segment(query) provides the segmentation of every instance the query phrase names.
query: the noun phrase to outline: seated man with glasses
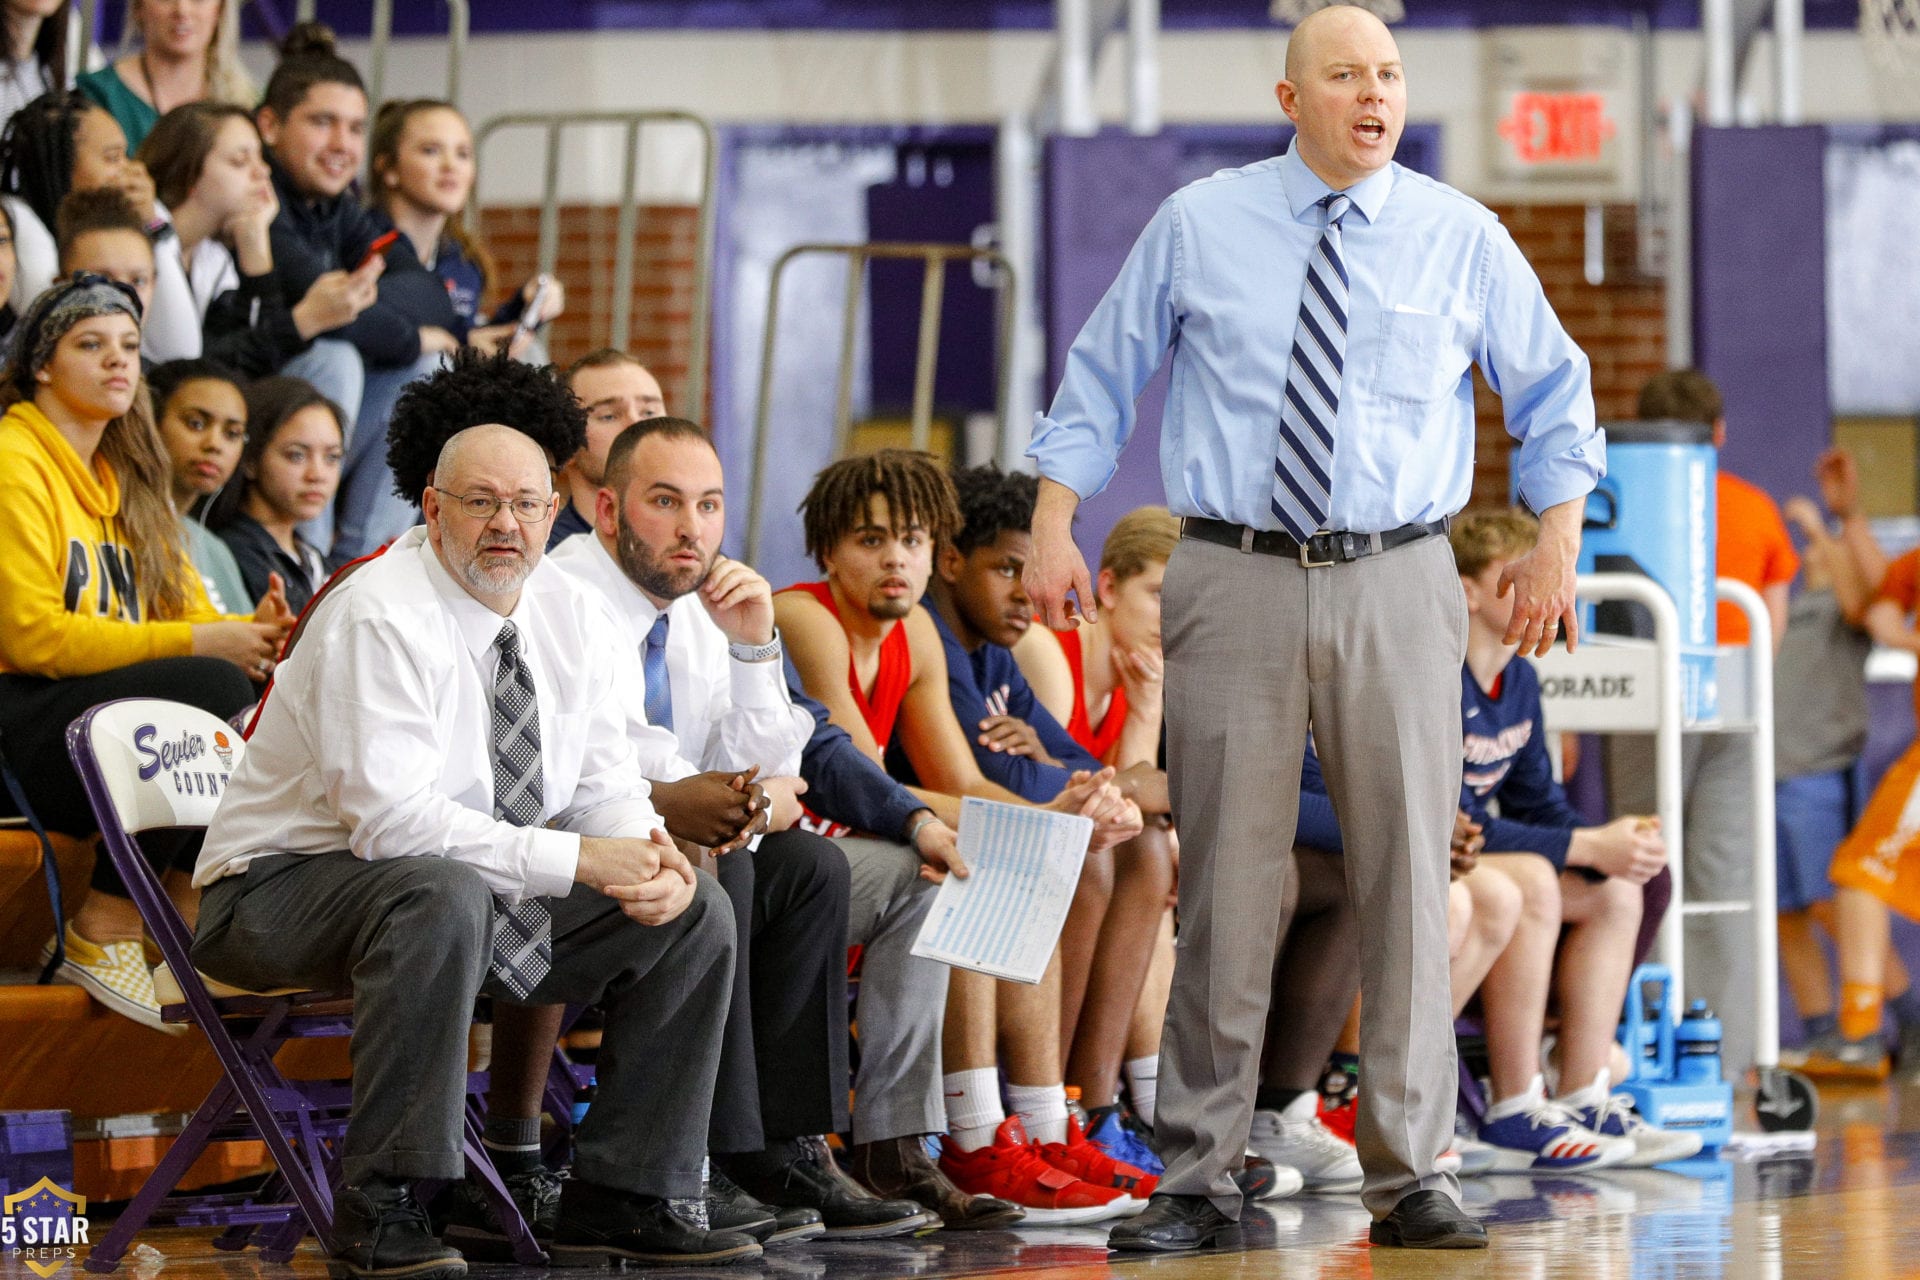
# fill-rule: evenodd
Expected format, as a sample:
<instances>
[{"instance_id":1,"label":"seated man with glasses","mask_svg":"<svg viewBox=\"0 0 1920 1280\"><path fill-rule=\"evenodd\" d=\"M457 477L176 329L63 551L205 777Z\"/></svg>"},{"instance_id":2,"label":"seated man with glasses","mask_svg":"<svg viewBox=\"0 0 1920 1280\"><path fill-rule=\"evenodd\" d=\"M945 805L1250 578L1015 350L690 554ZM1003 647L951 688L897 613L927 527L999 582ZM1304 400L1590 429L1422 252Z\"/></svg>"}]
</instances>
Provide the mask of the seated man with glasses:
<instances>
[{"instance_id":1,"label":"seated man with glasses","mask_svg":"<svg viewBox=\"0 0 1920 1280\"><path fill-rule=\"evenodd\" d=\"M409 1181L460 1178L468 1030L476 995L485 990L497 1004L600 1003L606 1014L597 1099L577 1133L577 1156L550 1247L557 1263L724 1262L759 1256L752 1237L712 1229L682 1202L700 1195L708 1110L734 970L734 920L725 894L674 847L651 800L625 720L635 674L604 601L540 560L555 505L548 454L501 417L580 431L567 391L539 370L520 380L521 401L490 394L496 361L464 360L435 376L452 430L421 493L425 522L324 596L305 619L309 635L288 654L206 839L194 878L205 892L193 955L203 972L242 986L351 990L354 1003L354 1094L331 1244L339 1274L455 1280L467 1264L433 1237Z\"/></svg>"}]
</instances>

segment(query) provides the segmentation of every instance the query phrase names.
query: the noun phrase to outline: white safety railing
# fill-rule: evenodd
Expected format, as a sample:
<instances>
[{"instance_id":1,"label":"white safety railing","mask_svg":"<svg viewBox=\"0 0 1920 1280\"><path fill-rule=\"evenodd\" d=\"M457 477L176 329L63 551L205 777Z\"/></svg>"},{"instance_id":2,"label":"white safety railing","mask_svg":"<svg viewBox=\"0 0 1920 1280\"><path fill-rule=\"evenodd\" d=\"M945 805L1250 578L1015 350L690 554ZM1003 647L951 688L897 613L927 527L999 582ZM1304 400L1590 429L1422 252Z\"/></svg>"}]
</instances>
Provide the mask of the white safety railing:
<instances>
[{"instance_id":1,"label":"white safety railing","mask_svg":"<svg viewBox=\"0 0 1920 1280\"><path fill-rule=\"evenodd\" d=\"M1559 650L1536 662L1542 678L1543 715L1551 732L1651 733L1655 743L1655 807L1667 845L1673 895L1657 939L1657 959L1671 971L1674 1006L1686 1007L1684 927L1688 917L1750 912L1754 965L1755 1065L1764 1073L1777 1066L1779 1047L1774 799L1772 626L1762 598L1747 585L1722 577L1716 584L1719 598L1743 610L1757 643L1721 650L1721 712L1716 720L1689 724L1683 716L1678 612L1669 594L1654 580L1637 574L1607 573L1580 576L1575 590L1583 601L1625 601L1645 606L1654 621L1652 642L1592 636L1572 655ZM1753 740L1750 807L1754 828L1751 896L1746 900L1687 901L1684 889L1686 856L1681 762L1683 734L1750 734Z\"/></svg>"}]
</instances>

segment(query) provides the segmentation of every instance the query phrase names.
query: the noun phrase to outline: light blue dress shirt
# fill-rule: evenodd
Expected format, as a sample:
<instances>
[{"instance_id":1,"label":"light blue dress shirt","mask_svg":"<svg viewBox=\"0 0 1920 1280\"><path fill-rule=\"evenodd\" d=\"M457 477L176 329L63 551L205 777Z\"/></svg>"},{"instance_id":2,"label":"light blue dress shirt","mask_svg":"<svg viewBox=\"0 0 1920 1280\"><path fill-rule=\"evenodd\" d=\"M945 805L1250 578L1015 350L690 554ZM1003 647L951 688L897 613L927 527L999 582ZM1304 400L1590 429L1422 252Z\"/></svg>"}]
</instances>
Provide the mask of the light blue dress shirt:
<instances>
[{"instance_id":1,"label":"light blue dress shirt","mask_svg":"<svg viewBox=\"0 0 1920 1280\"><path fill-rule=\"evenodd\" d=\"M1354 204L1343 223L1344 259L1352 281L1345 365L1335 428L1329 529L1374 533L1461 510L1471 496L1475 422L1470 365L1477 363L1503 401L1522 497L1537 512L1588 493L1605 470L1604 434L1596 427L1588 360L1559 324L1534 273L1492 211L1443 184L1393 164L1345 191ZM1280 527L1270 505L1281 405L1309 255L1323 233L1326 186L1291 149L1285 155L1194 182L1164 201L1073 345L1051 411L1038 417L1029 453L1044 474L1088 499L1107 485L1136 421L1135 400L1170 347L1174 359L1162 430L1161 465L1169 508L1177 515L1210 517L1266 530Z\"/></svg>"}]
</instances>

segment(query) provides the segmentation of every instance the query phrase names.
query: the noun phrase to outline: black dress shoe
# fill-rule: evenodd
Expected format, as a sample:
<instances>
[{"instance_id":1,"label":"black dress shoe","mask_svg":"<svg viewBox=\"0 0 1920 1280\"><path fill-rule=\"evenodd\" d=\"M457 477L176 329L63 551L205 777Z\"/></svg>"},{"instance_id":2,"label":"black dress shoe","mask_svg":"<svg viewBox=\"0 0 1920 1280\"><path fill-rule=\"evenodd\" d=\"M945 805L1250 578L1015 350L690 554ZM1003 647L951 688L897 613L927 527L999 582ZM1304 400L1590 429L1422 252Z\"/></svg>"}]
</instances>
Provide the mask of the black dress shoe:
<instances>
[{"instance_id":1,"label":"black dress shoe","mask_svg":"<svg viewBox=\"0 0 1920 1280\"><path fill-rule=\"evenodd\" d=\"M475 1180L451 1183L429 1207L444 1242L472 1261L515 1262L513 1247L490 1197ZM551 1241L557 1221L563 1178L544 1167L503 1175L502 1181L534 1237L543 1248Z\"/></svg>"},{"instance_id":2,"label":"black dress shoe","mask_svg":"<svg viewBox=\"0 0 1920 1280\"><path fill-rule=\"evenodd\" d=\"M1488 1243L1487 1231L1478 1221L1466 1214L1452 1198L1437 1190L1417 1190L1402 1198L1386 1218L1373 1222L1368 1230L1371 1244L1406 1248L1459 1249L1485 1248Z\"/></svg>"},{"instance_id":3,"label":"black dress shoe","mask_svg":"<svg viewBox=\"0 0 1920 1280\"><path fill-rule=\"evenodd\" d=\"M710 1170L705 1204L709 1225L716 1230L738 1231L751 1235L764 1246L796 1243L820 1237L826 1229L820 1214L811 1208L768 1206L742 1189L717 1168Z\"/></svg>"},{"instance_id":4,"label":"black dress shoe","mask_svg":"<svg viewBox=\"0 0 1920 1280\"><path fill-rule=\"evenodd\" d=\"M467 1264L457 1250L443 1246L431 1231L427 1213L414 1198L408 1181L370 1178L357 1185L340 1188L335 1195L329 1274L337 1280L456 1280L467 1275Z\"/></svg>"},{"instance_id":5,"label":"black dress shoe","mask_svg":"<svg viewBox=\"0 0 1920 1280\"><path fill-rule=\"evenodd\" d=\"M1134 1217L1118 1224L1109 1231L1109 1249L1171 1252L1201 1248L1237 1225L1204 1196L1164 1194L1151 1195L1147 1209Z\"/></svg>"},{"instance_id":6,"label":"black dress shoe","mask_svg":"<svg viewBox=\"0 0 1920 1280\"><path fill-rule=\"evenodd\" d=\"M758 1259L763 1252L758 1241L744 1232L716 1230L704 1223L700 1200L684 1211L665 1199L636 1195L574 1179L565 1183L555 1235L549 1251L553 1267L605 1267L621 1260L684 1266L721 1264Z\"/></svg>"},{"instance_id":7,"label":"black dress shoe","mask_svg":"<svg viewBox=\"0 0 1920 1280\"><path fill-rule=\"evenodd\" d=\"M941 1226L939 1215L910 1200L879 1199L840 1169L823 1137L795 1138L773 1150L745 1159L729 1159L727 1173L743 1188L768 1205L802 1207L817 1210L825 1224L824 1238L849 1240L886 1238L916 1233Z\"/></svg>"}]
</instances>

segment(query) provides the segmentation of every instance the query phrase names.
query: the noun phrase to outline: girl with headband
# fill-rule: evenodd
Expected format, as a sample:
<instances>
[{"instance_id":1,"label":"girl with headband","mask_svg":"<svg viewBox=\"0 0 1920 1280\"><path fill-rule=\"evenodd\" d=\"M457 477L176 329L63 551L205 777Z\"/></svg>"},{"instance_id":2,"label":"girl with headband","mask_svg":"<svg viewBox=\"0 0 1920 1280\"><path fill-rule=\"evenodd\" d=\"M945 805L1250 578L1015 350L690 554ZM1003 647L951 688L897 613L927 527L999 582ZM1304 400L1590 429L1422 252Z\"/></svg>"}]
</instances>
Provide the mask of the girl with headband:
<instances>
[{"instance_id":1,"label":"girl with headband","mask_svg":"<svg viewBox=\"0 0 1920 1280\"><path fill-rule=\"evenodd\" d=\"M97 703L128 697L171 698L229 718L250 704L293 620L277 582L250 619L220 616L191 566L169 491L169 468L140 377L141 307L130 288L83 274L35 298L21 322L0 383L0 606L0 755L31 808L48 828L85 838L97 825L63 745L69 721ZM65 943L56 978L82 986L108 1007L153 1027L163 1027L141 943L142 922L109 860L99 851L90 893L45 954ZM161 835L141 841L191 923L194 898L182 871L190 871L199 840Z\"/></svg>"}]
</instances>

